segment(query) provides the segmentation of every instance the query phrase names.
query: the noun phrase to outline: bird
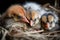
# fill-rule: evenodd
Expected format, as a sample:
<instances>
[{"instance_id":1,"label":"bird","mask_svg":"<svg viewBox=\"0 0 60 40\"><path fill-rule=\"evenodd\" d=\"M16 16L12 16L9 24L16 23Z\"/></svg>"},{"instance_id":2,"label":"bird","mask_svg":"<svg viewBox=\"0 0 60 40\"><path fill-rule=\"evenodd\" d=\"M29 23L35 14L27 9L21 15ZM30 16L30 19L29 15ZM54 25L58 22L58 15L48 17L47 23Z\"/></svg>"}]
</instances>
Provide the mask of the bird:
<instances>
[{"instance_id":1,"label":"bird","mask_svg":"<svg viewBox=\"0 0 60 40\"><path fill-rule=\"evenodd\" d=\"M26 17L29 21L29 23L31 27L39 29L40 27L40 22L39 21L41 17L43 14L44 13L40 13L41 11L42 9L43 11L42 5L39 4L34 2L26 2L23 6L25 9L27 13L26 12ZM32 5L33 5L33 6L32 7Z\"/></svg>"},{"instance_id":2,"label":"bird","mask_svg":"<svg viewBox=\"0 0 60 40\"><path fill-rule=\"evenodd\" d=\"M25 31L24 29L25 29L26 26L25 25L26 25L26 23L29 23L29 21L26 19L25 14L26 14L26 12L23 6L19 5L19 4L14 4L14 5L12 5L10 7L7 8L7 10L2 15L0 20L0 25L2 27L5 29L9 32L9 34L11 34L12 36L18 33L21 31L21 27L23 27L22 29ZM13 30L11 30L13 28ZM3 39L4 37L2 38ZM15 28L17 28L15 29ZM16 30L16 29L18 29ZM12 34L14 34L12 35ZM14 26L13 26L14 25ZM10 30L11 30L11 31Z\"/></svg>"},{"instance_id":3,"label":"bird","mask_svg":"<svg viewBox=\"0 0 60 40\"><path fill-rule=\"evenodd\" d=\"M13 17L15 21L20 21L18 19L23 19L21 21L24 20L22 21L28 22L28 21L25 16L26 12L24 8L20 5L15 5L17 4L13 5L12 5L6 10L5 15L5 16L12 17Z\"/></svg>"},{"instance_id":4,"label":"bird","mask_svg":"<svg viewBox=\"0 0 60 40\"><path fill-rule=\"evenodd\" d=\"M37 15L38 12L34 10L32 11L28 11L26 15L26 16L30 23L29 23L32 28L34 28L39 29L40 28L40 24L38 14Z\"/></svg>"},{"instance_id":5,"label":"bird","mask_svg":"<svg viewBox=\"0 0 60 40\"><path fill-rule=\"evenodd\" d=\"M23 21L27 23L29 23L25 16L26 12L24 8L20 5L18 4L14 4L16 5L12 5L6 10L5 14L4 12L1 18L1 20L5 20L4 21L7 19L14 19L12 20L19 22L17 21L23 22Z\"/></svg>"},{"instance_id":6,"label":"bird","mask_svg":"<svg viewBox=\"0 0 60 40\"><path fill-rule=\"evenodd\" d=\"M55 11L47 8L43 10L45 10L46 11L40 13L46 13L42 15L40 20L41 22L41 27L46 31L55 31L59 29L58 21L58 17Z\"/></svg>"}]
</instances>

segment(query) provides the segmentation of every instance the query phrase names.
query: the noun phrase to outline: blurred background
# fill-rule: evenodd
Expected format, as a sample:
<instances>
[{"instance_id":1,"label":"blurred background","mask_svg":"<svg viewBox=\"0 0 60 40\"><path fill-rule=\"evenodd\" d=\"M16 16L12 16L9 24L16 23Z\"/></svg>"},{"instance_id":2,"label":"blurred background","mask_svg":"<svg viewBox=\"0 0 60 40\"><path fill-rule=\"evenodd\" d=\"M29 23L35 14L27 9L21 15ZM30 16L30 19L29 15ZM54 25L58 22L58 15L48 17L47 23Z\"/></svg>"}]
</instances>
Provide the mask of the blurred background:
<instances>
[{"instance_id":1,"label":"blurred background","mask_svg":"<svg viewBox=\"0 0 60 40\"><path fill-rule=\"evenodd\" d=\"M1 14L6 11L7 8L12 4L19 4L17 3L22 4L26 2L32 2L30 1L35 2L42 4L42 5L48 3L49 3L54 6L55 5L55 1L57 1L58 5L57 6L58 10L60 7L60 3L59 5L60 0L0 0L0 12Z\"/></svg>"}]
</instances>

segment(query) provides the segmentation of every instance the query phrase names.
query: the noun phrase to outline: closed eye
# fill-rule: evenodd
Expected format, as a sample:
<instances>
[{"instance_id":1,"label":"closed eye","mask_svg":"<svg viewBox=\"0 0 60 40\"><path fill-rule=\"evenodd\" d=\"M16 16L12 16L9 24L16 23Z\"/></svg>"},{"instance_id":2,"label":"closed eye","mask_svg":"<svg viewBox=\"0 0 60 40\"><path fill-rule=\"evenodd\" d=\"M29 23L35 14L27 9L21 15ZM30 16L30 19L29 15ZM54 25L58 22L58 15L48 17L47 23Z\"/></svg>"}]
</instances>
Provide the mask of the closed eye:
<instances>
[{"instance_id":1,"label":"closed eye","mask_svg":"<svg viewBox=\"0 0 60 40\"><path fill-rule=\"evenodd\" d=\"M36 21L36 19L33 20Z\"/></svg>"},{"instance_id":2,"label":"closed eye","mask_svg":"<svg viewBox=\"0 0 60 40\"><path fill-rule=\"evenodd\" d=\"M48 22L51 24L54 22L52 21L53 22Z\"/></svg>"},{"instance_id":3,"label":"closed eye","mask_svg":"<svg viewBox=\"0 0 60 40\"><path fill-rule=\"evenodd\" d=\"M53 21L50 22L51 24L55 22Z\"/></svg>"},{"instance_id":4,"label":"closed eye","mask_svg":"<svg viewBox=\"0 0 60 40\"><path fill-rule=\"evenodd\" d=\"M46 16L42 16L42 20L43 22L47 22L47 17Z\"/></svg>"},{"instance_id":5,"label":"closed eye","mask_svg":"<svg viewBox=\"0 0 60 40\"><path fill-rule=\"evenodd\" d=\"M21 16L17 16L18 19L23 18Z\"/></svg>"},{"instance_id":6,"label":"closed eye","mask_svg":"<svg viewBox=\"0 0 60 40\"><path fill-rule=\"evenodd\" d=\"M48 21L51 22L55 21L54 20L54 17L51 15L48 16Z\"/></svg>"}]
</instances>

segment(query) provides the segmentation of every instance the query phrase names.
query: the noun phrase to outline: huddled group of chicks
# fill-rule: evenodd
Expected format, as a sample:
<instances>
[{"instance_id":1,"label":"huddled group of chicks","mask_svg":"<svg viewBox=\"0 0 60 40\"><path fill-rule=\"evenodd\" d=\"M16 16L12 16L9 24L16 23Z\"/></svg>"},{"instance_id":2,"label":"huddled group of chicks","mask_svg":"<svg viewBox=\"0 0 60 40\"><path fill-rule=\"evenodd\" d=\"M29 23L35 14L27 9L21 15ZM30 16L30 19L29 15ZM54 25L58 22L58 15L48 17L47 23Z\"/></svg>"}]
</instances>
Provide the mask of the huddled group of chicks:
<instances>
[{"instance_id":1,"label":"huddled group of chicks","mask_svg":"<svg viewBox=\"0 0 60 40\"><path fill-rule=\"evenodd\" d=\"M1 17L0 22L0 26L1 26L6 29L9 30L12 35L15 33L23 31L34 31L35 30L36 31L44 29L42 30L47 31L54 31L59 29L58 22L58 16L57 16L55 11L51 9L44 7L42 5L32 2L28 2L23 5L19 5L19 4L12 5L7 9L5 13L3 13L3 15Z\"/></svg>"}]
</instances>

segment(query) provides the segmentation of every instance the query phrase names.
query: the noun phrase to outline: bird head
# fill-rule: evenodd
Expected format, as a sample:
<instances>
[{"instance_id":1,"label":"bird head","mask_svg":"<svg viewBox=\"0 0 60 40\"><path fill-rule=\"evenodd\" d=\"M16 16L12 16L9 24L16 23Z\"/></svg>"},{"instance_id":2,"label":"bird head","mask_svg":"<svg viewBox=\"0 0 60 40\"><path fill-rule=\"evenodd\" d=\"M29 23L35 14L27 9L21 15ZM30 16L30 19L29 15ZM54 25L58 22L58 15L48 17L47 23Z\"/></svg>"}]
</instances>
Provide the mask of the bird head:
<instances>
[{"instance_id":1,"label":"bird head","mask_svg":"<svg viewBox=\"0 0 60 40\"><path fill-rule=\"evenodd\" d=\"M39 16L37 11L33 11L35 10L31 11L28 11L26 15L26 16L29 21L30 26L32 26L36 25L39 21L39 17L37 16Z\"/></svg>"},{"instance_id":2,"label":"bird head","mask_svg":"<svg viewBox=\"0 0 60 40\"><path fill-rule=\"evenodd\" d=\"M52 12L52 14L48 13L50 14L44 14L41 18L41 26L46 30L52 30L56 25L57 20L56 22L57 18L56 19L57 15L56 17L54 13L54 16Z\"/></svg>"},{"instance_id":3,"label":"bird head","mask_svg":"<svg viewBox=\"0 0 60 40\"><path fill-rule=\"evenodd\" d=\"M16 21L23 21L29 23L25 16L26 12L24 8L20 5L13 5L9 7L7 11L8 16L12 18Z\"/></svg>"},{"instance_id":4,"label":"bird head","mask_svg":"<svg viewBox=\"0 0 60 40\"><path fill-rule=\"evenodd\" d=\"M38 23L38 19L40 18L38 18L42 7L40 7L42 6L37 3L33 2L27 2L22 6L26 9L27 13L27 19L29 20L29 24L32 26L33 26ZM40 14L40 16L41 16L41 15Z\"/></svg>"}]
</instances>

